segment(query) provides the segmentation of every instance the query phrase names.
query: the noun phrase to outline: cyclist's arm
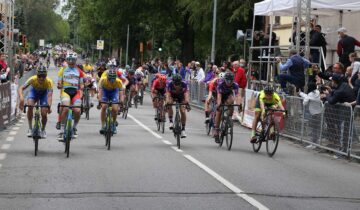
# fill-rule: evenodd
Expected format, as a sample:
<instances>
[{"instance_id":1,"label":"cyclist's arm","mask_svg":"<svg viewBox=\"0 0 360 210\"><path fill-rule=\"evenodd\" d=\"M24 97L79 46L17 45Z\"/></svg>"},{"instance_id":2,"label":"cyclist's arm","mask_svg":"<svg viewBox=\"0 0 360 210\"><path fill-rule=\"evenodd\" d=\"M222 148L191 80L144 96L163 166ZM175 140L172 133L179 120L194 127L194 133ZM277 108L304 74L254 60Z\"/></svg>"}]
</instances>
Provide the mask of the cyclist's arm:
<instances>
[{"instance_id":1,"label":"cyclist's arm","mask_svg":"<svg viewBox=\"0 0 360 210\"><path fill-rule=\"evenodd\" d=\"M123 84L125 87L128 86L129 82L127 78L126 77L122 77L124 78L121 78L123 82Z\"/></svg>"},{"instance_id":2,"label":"cyclist's arm","mask_svg":"<svg viewBox=\"0 0 360 210\"><path fill-rule=\"evenodd\" d=\"M103 89L102 85L103 87L103 82L102 78L99 82L98 87L98 96L99 102L102 98L103 92L102 88Z\"/></svg>"},{"instance_id":3,"label":"cyclist's arm","mask_svg":"<svg viewBox=\"0 0 360 210\"><path fill-rule=\"evenodd\" d=\"M184 103L189 103L189 97L190 99L189 92L190 91L186 91L184 94L184 101L185 99Z\"/></svg>"},{"instance_id":4,"label":"cyclist's arm","mask_svg":"<svg viewBox=\"0 0 360 210\"><path fill-rule=\"evenodd\" d=\"M217 99L217 107L220 107L222 99L222 95L218 90Z\"/></svg>"},{"instance_id":5,"label":"cyclist's arm","mask_svg":"<svg viewBox=\"0 0 360 210\"><path fill-rule=\"evenodd\" d=\"M235 103L236 105L240 105L241 103L241 98L242 100L239 90L241 89L239 88L240 89L234 90L235 98Z\"/></svg>"},{"instance_id":6,"label":"cyclist's arm","mask_svg":"<svg viewBox=\"0 0 360 210\"><path fill-rule=\"evenodd\" d=\"M125 99L124 95L126 95L124 93L125 89L123 88L122 87L119 91L120 99L120 103L123 104L124 104L124 99Z\"/></svg>"}]
</instances>

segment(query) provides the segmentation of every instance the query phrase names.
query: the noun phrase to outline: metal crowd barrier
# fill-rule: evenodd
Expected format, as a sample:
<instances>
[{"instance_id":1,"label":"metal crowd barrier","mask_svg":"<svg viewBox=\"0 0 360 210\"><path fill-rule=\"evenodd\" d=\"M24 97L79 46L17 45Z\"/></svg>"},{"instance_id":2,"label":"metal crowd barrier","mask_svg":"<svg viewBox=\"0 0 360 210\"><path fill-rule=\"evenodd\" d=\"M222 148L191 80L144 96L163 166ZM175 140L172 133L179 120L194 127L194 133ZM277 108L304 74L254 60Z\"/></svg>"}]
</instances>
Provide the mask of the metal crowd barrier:
<instances>
[{"instance_id":1,"label":"metal crowd barrier","mask_svg":"<svg viewBox=\"0 0 360 210\"><path fill-rule=\"evenodd\" d=\"M15 80L15 83L8 82L1 84L0 85L0 129L3 129L17 118L18 114L17 109L17 92L18 86L24 84L28 78L29 78L34 75L35 71L36 70L32 70L27 72L23 76L23 77L17 80ZM24 93L24 95L27 95L28 91L27 89ZM11 110L14 109L14 111Z\"/></svg>"},{"instance_id":2,"label":"metal crowd barrier","mask_svg":"<svg viewBox=\"0 0 360 210\"><path fill-rule=\"evenodd\" d=\"M353 128L352 132L352 136L351 141L352 139L350 146L350 157L357 158L355 159L360 159L360 106L356 106L354 109L353 116L353 124L352 128Z\"/></svg>"}]
</instances>

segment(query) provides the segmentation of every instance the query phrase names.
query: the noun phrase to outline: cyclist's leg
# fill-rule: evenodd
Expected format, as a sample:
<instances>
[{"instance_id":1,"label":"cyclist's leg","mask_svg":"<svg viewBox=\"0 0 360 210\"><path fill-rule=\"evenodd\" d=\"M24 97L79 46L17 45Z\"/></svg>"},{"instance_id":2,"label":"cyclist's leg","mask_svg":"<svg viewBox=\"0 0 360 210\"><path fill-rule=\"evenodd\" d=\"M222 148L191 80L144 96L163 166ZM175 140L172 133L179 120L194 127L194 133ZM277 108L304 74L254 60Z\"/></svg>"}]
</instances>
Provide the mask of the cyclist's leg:
<instances>
[{"instance_id":1,"label":"cyclist's leg","mask_svg":"<svg viewBox=\"0 0 360 210\"><path fill-rule=\"evenodd\" d=\"M81 113L81 108L73 108L74 119L74 123L73 127L75 130L79 122ZM71 103L75 106L81 106L81 102L80 91L78 90L75 96L71 99Z\"/></svg>"},{"instance_id":2,"label":"cyclist's leg","mask_svg":"<svg viewBox=\"0 0 360 210\"><path fill-rule=\"evenodd\" d=\"M31 105L31 106L35 105L35 103L38 99L37 93L35 89L31 87L27 100L27 105ZM29 128L29 130L32 130L32 126L33 112L33 107L28 107L27 116Z\"/></svg>"},{"instance_id":3,"label":"cyclist's leg","mask_svg":"<svg viewBox=\"0 0 360 210\"><path fill-rule=\"evenodd\" d=\"M260 102L258 97L256 102L255 109L255 117L253 121L251 135L251 140L252 142L256 141L256 130L259 120L260 122L261 113L262 111L260 107Z\"/></svg>"},{"instance_id":4,"label":"cyclist's leg","mask_svg":"<svg viewBox=\"0 0 360 210\"><path fill-rule=\"evenodd\" d=\"M100 114L101 122L101 130L103 130L105 126L106 116L106 110L108 105L106 104L101 104L101 110ZM109 101L108 92L108 91L104 89L102 89L103 93L102 94L102 98L98 101L107 102Z\"/></svg>"},{"instance_id":5,"label":"cyclist's leg","mask_svg":"<svg viewBox=\"0 0 360 210\"><path fill-rule=\"evenodd\" d=\"M186 108L183 106L181 106L180 111L181 118L182 130L185 130L186 124ZM184 100L185 96L183 95L181 95L181 97L179 99L180 102L183 103L184 103L185 99Z\"/></svg>"},{"instance_id":6,"label":"cyclist's leg","mask_svg":"<svg viewBox=\"0 0 360 210\"><path fill-rule=\"evenodd\" d=\"M61 92L61 104L67 106L69 106L71 101L71 97L63 90ZM62 107L60 114L59 122L62 122L63 119L66 119L69 108L67 107Z\"/></svg>"},{"instance_id":7,"label":"cyclist's leg","mask_svg":"<svg viewBox=\"0 0 360 210\"><path fill-rule=\"evenodd\" d=\"M229 105L233 105L234 103L235 97L233 95L229 95L226 101L225 100L225 104ZM229 116L232 116L233 115L234 107L229 107L228 112Z\"/></svg>"},{"instance_id":8,"label":"cyclist's leg","mask_svg":"<svg viewBox=\"0 0 360 210\"><path fill-rule=\"evenodd\" d=\"M119 102L119 89L116 89L111 91L110 100L111 98L112 102L117 103ZM113 122L116 122L117 117L117 113L119 108L118 104L113 104L112 107L112 114Z\"/></svg>"},{"instance_id":9,"label":"cyclist's leg","mask_svg":"<svg viewBox=\"0 0 360 210\"><path fill-rule=\"evenodd\" d=\"M204 108L205 106L204 110L205 108L205 117L207 121L209 118L210 113L209 110L209 106L212 99L212 92L210 91L206 100L205 103Z\"/></svg>"},{"instance_id":10,"label":"cyclist's leg","mask_svg":"<svg viewBox=\"0 0 360 210\"><path fill-rule=\"evenodd\" d=\"M47 121L48 108L47 107L43 107L42 109L41 107L41 114L42 126L41 130L44 131L46 127ZM38 105L44 106L48 105L48 91L45 91L39 98L39 99L40 104Z\"/></svg>"},{"instance_id":11,"label":"cyclist's leg","mask_svg":"<svg viewBox=\"0 0 360 210\"><path fill-rule=\"evenodd\" d=\"M167 108L169 121L171 123L173 123L173 108L172 106L168 106L168 110ZM174 99L173 96L170 96L169 100L168 101L168 102L170 105L174 103Z\"/></svg>"}]
</instances>

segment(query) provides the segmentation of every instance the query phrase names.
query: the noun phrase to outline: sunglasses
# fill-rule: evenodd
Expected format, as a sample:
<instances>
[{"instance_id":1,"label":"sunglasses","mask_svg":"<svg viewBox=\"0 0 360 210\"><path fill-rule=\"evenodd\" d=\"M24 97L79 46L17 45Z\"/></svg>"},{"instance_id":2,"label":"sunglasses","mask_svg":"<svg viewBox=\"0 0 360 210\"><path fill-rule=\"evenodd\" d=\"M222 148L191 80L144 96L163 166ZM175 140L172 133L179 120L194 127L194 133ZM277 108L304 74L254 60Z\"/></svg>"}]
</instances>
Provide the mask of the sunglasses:
<instances>
[{"instance_id":1,"label":"sunglasses","mask_svg":"<svg viewBox=\"0 0 360 210\"><path fill-rule=\"evenodd\" d=\"M48 76L46 75L37 75L38 78L46 78Z\"/></svg>"}]
</instances>

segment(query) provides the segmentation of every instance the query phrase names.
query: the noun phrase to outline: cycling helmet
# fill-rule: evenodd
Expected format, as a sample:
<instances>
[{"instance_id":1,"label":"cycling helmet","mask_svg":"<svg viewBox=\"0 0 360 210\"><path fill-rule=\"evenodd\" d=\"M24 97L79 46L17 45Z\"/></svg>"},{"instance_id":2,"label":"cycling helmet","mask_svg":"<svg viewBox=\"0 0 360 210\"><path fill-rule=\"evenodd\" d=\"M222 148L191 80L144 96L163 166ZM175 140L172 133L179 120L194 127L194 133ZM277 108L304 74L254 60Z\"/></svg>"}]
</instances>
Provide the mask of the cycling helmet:
<instances>
[{"instance_id":1,"label":"cycling helmet","mask_svg":"<svg viewBox=\"0 0 360 210\"><path fill-rule=\"evenodd\" d=\"M138 68L135 72L135 75L142 75L143 74L141 70L139 69Z\"/></svg>"},{"instance_id":2,"label":"cycling helmet","mask_svg":"<svg viewBox=\"0 0 360 210\"><path fill-rule=\"evenodd\" d=\"M264 90L265 94L273 94L274 92L274 90L272 86L268 85L264 87Z\"/></svg>"},{"instance_id":3,"label":"cycling helmet","mask_svg":"<svg viewBox=\"0 0 360 210\"><path fill-rule=\"evenodd\" d=\"M180 74L175 74L172 78L172 80L174 84L178 85L182 82L182 78Z\"/></svg>"},{"instance_id":4,"label":"cycling helmet","mask_svg":"<svg viewBox=\"0 0 360 210\"><path fill-rule=\"evenodd\" d=\"M44 66L39 66L36 71L36 74L39 75L47 75L47 68Z\"/></svg>"},{"instance_id":5,"label":"cycling helmet","mask_svg":"<svg viewBox=\"0 0 360 210\"><path fill-rule=\"evenodd\" d=\"M110 62L109 63L108 62L106 66L108 67L106 68L113 69L117 66L114 64L115 63Z\"/></svg>"},{"instance_id":6,"label":"cycling helmet","mask_svg":"<svg viewBox=\"0 0 360 210\"><path fill-rule=\"evenodd\" d=\"M166 76L165 75L161 75L159 78L160 82L166 82L167 80Z\"/></svg>"},{"instance_id":7,"label":"cycling helmet","mask_svg":"<svg viewBox=\"0 0 360 210\"><path fill-rule=\"evenodd\" d=\"M219 78L222 79L224 78L225 74L225 72L221 72L219 75Z\"/></svg>"},{"instance_id":8,"label":"cycling helmet","mask_svg":"<svg viewBox=\"0 0 360 210\"><path fill-rule=\"evenodd\" d=\"M130 67L131 66L127 65L126 64L125 69L130 69Z\"/></svg>"},{"instance_id":9,"label":"cycling helmet","mask_svg":"<svg viewBox=\"0 0 360 210\"><path fill-rule=\"evenodd\" d=\"M66 60L76 60L77 58L77 54L75 53L68 53L66 56Z\"/></svg>"},{"instance_id":10,"label":"cycling helmet","mask_svg":"<svg viewBox=\"0 0 360 210\"><path fill-rule=\"evenodd\" d=\"M128 72L129 75L134 75L135 73L136 72L132 69L131 68Z\"/></svg>"},{"instance_id":11,"label":"cycling helmet","mask_svg":"<svg viewBox=\"0 0 360 210\"><path fill-rule=\"evenodd\" d=\"M110 80L115 80L117 77L117 72L113 69L112 69L108 71L107 78Z\"/></svg>"},{"instance_id":12,"label":"cycling helmet","mask_svg":"<svg viewBox=\"0 0 360 210\"><path fill-rule=\"evenodd\" d=\"M224 76L225 80L234 80L234 74L231 72L226 72Z\"/></svg>"}]
</instances>

